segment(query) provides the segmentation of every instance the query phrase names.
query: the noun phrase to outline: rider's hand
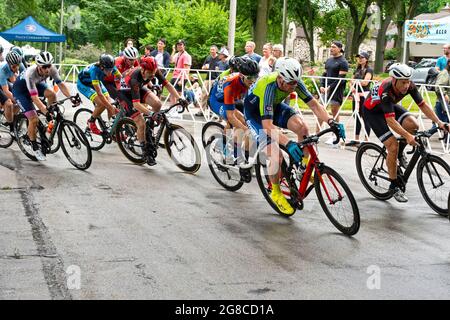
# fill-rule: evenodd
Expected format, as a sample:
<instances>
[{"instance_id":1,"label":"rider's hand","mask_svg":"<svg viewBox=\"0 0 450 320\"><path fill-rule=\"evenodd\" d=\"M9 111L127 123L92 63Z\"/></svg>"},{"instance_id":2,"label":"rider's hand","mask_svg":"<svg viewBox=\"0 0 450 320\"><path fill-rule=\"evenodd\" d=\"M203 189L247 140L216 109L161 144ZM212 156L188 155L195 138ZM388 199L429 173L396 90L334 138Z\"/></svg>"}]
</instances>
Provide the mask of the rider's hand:
<instances>
[{"instance_id":1,"label":"rider's hand","mask_svg":"<svg viewBox=\"0 0 450 320\"><path fill-rule=\"evenodd\" d=\"M448 123L440 122L439 124L439 128L445 131L445 132L449 132L449 125Z\"/></svg>"},{"instance_id":2,"label":"rider's hand","mask_svg":"<svg viewBox=\"0 0 450 320\"><path fill-rule=\"evenodd\" d=\"M325 89L324 87L320 87L320 93L324 94L326 90Z\"/></svg>"},{"instance_id":3,"label":"rider's hand","mask_svg":"<svg viewBox=\"0 0 450 320\"><path fill-rule=\"evenodd\" d=\"M70 98L70 100L74 107L78 106L82 103L81 102L79 98L80 97L74 96Z\"/></svg>"},{"instance_id":4,"label":"rider's hand","mask_svg":"<svg viewBox=\"0 0 450 320\"><path fill-rule=\"evenodd\" d=\"M152 120L156 123L160 123L161 122L163 118L162 114L158 112L154 112L151 116Z\"/></svg>"},{"instance_id":5,"label":"rider's hand","mask_svg":"<svg viewBox=\"0 0 450 320\"><path fill-rule=\"evenodd\" d=\"M286 147L289 153L292 157L296 163L299 163L301 160L303 156L303 152L296 141L295 141L292 140L287 143Z\"/></svg>"},{"instance_id":6,"label":"rider's hand","mask_svg":"<svg viewBox=\"0 0 450 320\"><path fill-rule=\"evenodd\" d=\"M179 98L178 102L179 102L182 106L187 107L189 103L185 98Z\"/></svg>"},{"instance_id":7,"label":"rider's hand","mask_svg":"<svg viewBox=\"0 0 450 320\"><path fill-rule=\"evenodd\" d=\"M330 119L328 122L329 126L335 130L339 138L346 139L346 134L344 125L341 123L336 122L334 119Z\"/></svg>"},{"instance_id":8,"label":"rider's hand","mask_svg":"<svg viewBox=\"0 0 450 320\"><path fill-rule=\"evenodd\" d=\"M119 113L119 109L118 109L115 107L111 108L108 108L108 118L111 118L115 115Z\"/></svg>"},{"instance_id":9,"label":"rider's hand","mask_svg":"<svg viewBox=\"0 0 450 320\"><path fill-rule=\"evenodd\" d=\"M408 134L405 138L407 143L412 146L417 146L417 141L416 141L414 136L413 135L408 133Z\"/></svg>"},{"instance_id":10,"label":"rider's hand","mask_svg":"<svg viewBox=\"0 0 450 320\"><path fill-rule=\"evenodd\" d=\"M49 112L48 111L45 115L47 123L48 122L49 122L53 121L53 117L51 113Z\"/></svg>"}]
</instances>

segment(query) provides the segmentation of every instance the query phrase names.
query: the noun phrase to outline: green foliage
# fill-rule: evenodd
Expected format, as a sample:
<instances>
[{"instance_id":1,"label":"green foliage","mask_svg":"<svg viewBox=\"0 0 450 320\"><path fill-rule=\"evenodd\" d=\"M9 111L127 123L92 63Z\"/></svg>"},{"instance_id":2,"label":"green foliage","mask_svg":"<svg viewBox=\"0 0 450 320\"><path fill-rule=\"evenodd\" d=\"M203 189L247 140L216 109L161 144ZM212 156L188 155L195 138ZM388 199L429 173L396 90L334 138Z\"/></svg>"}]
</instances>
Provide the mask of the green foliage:
<instances>
[{"instance_id":1,"label":"green foliage","mask_svg":"<svg viewBox=\"0 0 450 320\"><path fill-rule=\"evenodd\" d=\"M391 49L387 49L385 52L385 60L395 60L398 56L400 54L400 50L397 48L393 48Z\"/></svg>"},{"instance_id":2,"label":"green foliage","mask_svg":"<svg viewBox=\"0 0 450 320\"><path fill-rule=\"evenodd\" d=\"M346 34L348 29L353 26L351 18L348 10L341 8L336 8L336 9L326 12L318 19L318 25L322 31L319 36L322 43L327 44L334 40L338 40L343 41L346 39Z\"/></svg>"},{"instance_id":3,"label":"green foliage","mask_svg":"<svg viewBox=\"0 0 450 320\"><path fill-rule=\"evenodd\" d=\"M160 37L165 37L167 40L169 52L178 39L184 39L186 42L186 51L193 57L193 66L197 67L202 64L204 60L209 54L209 47L214 44L219 47L227 44L228 30L228 19L229 13L224 7L216 3L203 0L197 1L186 1L183 3L178 3L172 0L158 6L154 11L151 18L145 25L148 31L147 36L141 39L142 44L151 44L155 45ZM240 26L237 26L235 48L244 47L244 42L251 38L250 33Z\"/></svg>"},{"instance_id":4,"label":"green foliage","mask_svg":"<svg viewBox=\"0 0 450 320\"><path fill-rule=\"evenodd\" d=\"M100 49L95 45L91 43L87 43L86 45L80 47L79 49L75 50L67 51L65 61L68 61L68 59L75 59L75 60L84 62L91 63L98 61L99 57L104 51Z\"/></svg>"}]
</instances>

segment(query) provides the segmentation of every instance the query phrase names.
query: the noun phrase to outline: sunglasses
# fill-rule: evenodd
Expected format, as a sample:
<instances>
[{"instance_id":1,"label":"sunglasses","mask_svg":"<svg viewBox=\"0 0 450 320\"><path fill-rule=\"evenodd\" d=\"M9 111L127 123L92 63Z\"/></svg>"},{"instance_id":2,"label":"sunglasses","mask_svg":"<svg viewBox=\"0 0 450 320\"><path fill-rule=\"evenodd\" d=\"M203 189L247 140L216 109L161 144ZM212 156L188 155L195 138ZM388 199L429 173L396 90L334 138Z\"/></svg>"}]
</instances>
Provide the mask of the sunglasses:
<instances>
[{"instance_id":1,"label":"sunglasses","mask_svg":"<svg viewBox=\"0 0 450 320\"><path fill-rule=\"evenodd\" d=\"M41 66L43 70L44 69L48 69L53 65L50 64L46 64L48 65L43 65Z\"/></svg>"},{"instance_id":2,"label":"sunglasses","mask_svg":"<svg viewBox=\"0 0 450 320\"><path fill-rule=\"evenodd\" d=\"M258 79L257 78L256 76L247 76L243 75L243 79L246 80L253 82L254 82Z\"/></svg>"},{"instance_id":3,"label":"sunglasses","mask_svg":"<svg viewBox=\"0 0 450 320\"><path fill-rule=\"evenodd\" d=\"M294 80L295 81L287 82L285 81L286 84L290 86L295 86L299 83L298 82Z\"/></svg>"}]
</instances>

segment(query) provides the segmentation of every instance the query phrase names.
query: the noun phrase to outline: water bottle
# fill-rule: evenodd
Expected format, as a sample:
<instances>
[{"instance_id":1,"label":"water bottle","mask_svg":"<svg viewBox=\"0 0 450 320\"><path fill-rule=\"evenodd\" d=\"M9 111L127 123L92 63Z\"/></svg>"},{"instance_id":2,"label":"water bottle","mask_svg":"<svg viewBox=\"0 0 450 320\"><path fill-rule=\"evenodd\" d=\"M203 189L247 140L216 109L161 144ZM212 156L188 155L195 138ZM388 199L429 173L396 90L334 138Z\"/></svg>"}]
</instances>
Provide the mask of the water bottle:
<instances>
[{"instance_id":1,"label":"water bottle","mask_svg":"<svg viewBox=\"0 0 450 320\"><path fill-rule=\"evenodd\" d=\"M51 134L54 126L54 121L50 121L49 123L48 121L47 131L50 135Z\"/></svg>"}]
</instances>

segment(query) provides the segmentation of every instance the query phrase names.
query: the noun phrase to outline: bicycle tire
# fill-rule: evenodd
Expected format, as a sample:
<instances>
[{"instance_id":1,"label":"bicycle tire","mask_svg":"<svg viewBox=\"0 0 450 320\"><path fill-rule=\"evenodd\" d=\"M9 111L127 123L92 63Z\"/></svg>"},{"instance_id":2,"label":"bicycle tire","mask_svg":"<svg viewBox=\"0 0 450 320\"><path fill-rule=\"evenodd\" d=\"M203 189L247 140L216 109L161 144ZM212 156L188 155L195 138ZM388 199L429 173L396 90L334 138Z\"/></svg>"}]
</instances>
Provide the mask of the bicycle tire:
<instances>
[{"instance_id":1,"label":"bicycle tire","mask_svg":"<svg viewBox=\"0 0 450 320\"><path fill-rule=\"evenodd\" d=\"M92 110L85 108L80 108L74 113L73 120L80 128L82 128L85 135L89 143L92 150L97 151L101 150L106 144L106 138L102 135L94 135L88 127L86 122L91 116L93 112ZM99 124L96 125L99 127Z\"/></svg>"},{"instance_id":2,"label":"bicycle tire","mask_svg":"<svg viewBox=\"0 0 450 320\"><path fill-rule=\"evenodd\" d=\"M233 179L232 175L230 173L231 169L224 167L212 154L213 151L218 150L223 150L222 145L217 146L217 143L222 143L225 141L223 135L224 134L217 134L210 137L208 142L204 148L205 148L208 166L213 176L218 183L227 190L233 192L239 190L243 186L244 182L240 178L240 174L238 173L236 174L236 178ZM226 181L219 176L218 172L216 172L216 166L218 171L223 172L228 179ZM219 152L222 161L224 161L223 152ZM229 185L228 181L232 182Z\"/></svg>"},{"instance_id":3,"label":"bicycle tire","mask_svg":"<svg viewBox=\"0 0 450 320\"><path fill-rule=\"evenodd\" d=\"M14 138L10 131L10 129L1 124L0 125L0 148L7 148L12 145L13 141L14 143ZM1 113L0 114L0 123L3 123L5 118L3 112Z\"/></svg>"},{"instance_id":4,"label":"bicycle tire","mask_svg":"<svg viewBox=\"0 0 450 320\"><path fill-rule=\"evenodd\" d=\"M221 123L217 122L210 121L205 124L202 129L202 143L204 148L206 148L206 146L212 136L217 133L223 133L225 129L225 128Z\"/></svg>"},{"instance_id":5,"label":"bicycle tire","mask_svg":"<svg viewBox=\"0 0 450 320\"><path fill-rule=\"evenodd\" d=\"M37 161L37 159L32 153L32 148L28 136L27 131L28 133L27 127L28 129L28 120L24 114L19 114L17 117L14 128L14 132L16 137L16 140L20 150L21 150L23 154L27 156L30 160L35 161Z\"/></svg>"},{"instance_id":6,"label":"bicycle tire","mask_svg":"<svg viewBox=\"0 0 450 320\"><path fill-rule=\"evenodd\" d=\"M386 154L381 147L373 143L365 142L360 145L357 151L355 159L356 161L356 167L359 178L361 182L367 191L376 198L383 201L388 200L393 197L389 190L389 186L386 188L379 188L382 189L387 189L384 192L376 190L369 182L365 175L368 169L362 167L362 158L367 151L372 151L373 153L370 157L374 159L378 159L370 170L369 176L374 170L375 165L379 166L378 165L379 159L379 154L383 157L382 166L375 169L375 170L380 172L384 171L386 175L386 179L379 178L373 177L375 185L378 184L378 180L386 180L386 183L390 183L388 180L389 178L387 170L386 158Z\"/></svg>"},{"instance_id":7,"label":"bicycle tire","mask_svg":"<svg viewBox=\"0 0 450 320\"><path fill-rule=\"evenodd\" d=\"M137 143L137 139L136 135L137 129L136 123L130 118L123 118L118 121L115 132L116 140L120 150L127 159L132 162L136 164L143 164L146 162L142 154L134 151L134 147L138 147Z\"/></svg>"},{"instance_id":8,"label":"bicycle tire","mask_svg":"<svg viewBox=\"0 0 450 320\"><path fill-rule=\"evenodd\" d=\"M255 165L256 180L261 191L265 199L274 210L280 215L284 217L289 218L293 216L296 212L298 208L298 204L291 198L290 193L289 182L290 176L289 178L287 172L288 164L284 156L281 165L281 171L280 187L283 193L288 201L294 209L294 212L291 214L286 214L279 210L277 206L272 200L270 196L272 190L269 184L270 180L266 170L267 166L265 163L265 159L261 159L261 155L258 155L258 159Z\"/></svg>"},{"instance_id":9,"label":"bicycle tire","mask_svg":"<svg viewBox=\"0 0 450 320\"><path fill-rule=\"evenodd\" d=\"M427 204L437 213L442 216L447 217L449 213L448 196L446 191L450 189L450 166L441 158L430 154L420 160L417 166L416 172L417 176L417 181L422 195ZM440 198L443 205L439 205L432 200L432 197L426 189L424 182L425 173L427 173L431 181L439 183L439 182L443 182L444 187ZM444 170L447 174L447 177L442 177L436 170L436 164L439 164ZM437 173L439 175L438 179L431 180L433 175ZM429 166L430 162L433 166Z\"/></svg>"},{"instance_id":10,"label":"bicycle tire","mask_svg":"<svg viewBox=\"0 0 450 320\"><path fill-rule=\"evenodd\" d=\"M92 152L89 143L84 134L83 130L72 121L65 120L60 123L58 130L58 137L61 144L61 148L68 161L75 167L80 170L85 170L89 168L92 162ZM69 153L69 149L81 149L83 145L86 149L86 160L83 162L77 162Z\"/></svg>"},{"instance_id":11,"label":"bicycle tire","mask_svg":"<svg viewBox=\"0 0 450 320\"><path fill-rule=\"evenodd\" d=\"M166 127L164 134L164 143L168 154L174 162L176 166L184 171L192 173L196 172L200 169L201 165L201 154L197 144L193 136L186 130L182 127L178 125L171 124L170 127ZM177 150L180 145L181 141L185 148L189 145L193 148L194 156L193 163L184 164L180 162L180 159L174 155L172 148L174 145ZM188 139L188 143L184 143L181 139L182 135L183 136Z\"/></svg>"},{"instance_id":12,"label":"bicycle tire","mask_svg":"<svg viewBox=\"0 0 450 320\"><path fill-rule=\"evenodd\" d=\"M317 197L322 208L331 223L341 232L348 236L353 236L359 231L360 225L360 219L359 210L355 199L350 189L342 177L333 169L324 165L320 167L320 174L315 173L315 188ZM352 223L348 226L342 224L330 211L327 205L322 189L324 188L326 175L331 183L330 187L334 187L335 191L337 189L336 182L340 184L342 188L338 189L336 193L339 195L344 191L351 206L352 212ZM326 188L326 192L325 196L329 195L332 196L331 193L332 188ZM342 200L346 197L342 194ZM339 199L336 203L341 201Z\"/></svg>"}]
</instances>

